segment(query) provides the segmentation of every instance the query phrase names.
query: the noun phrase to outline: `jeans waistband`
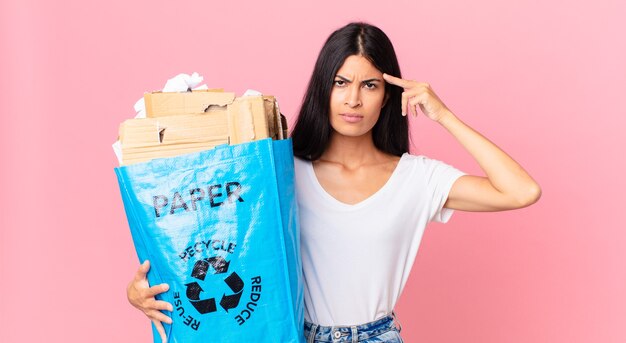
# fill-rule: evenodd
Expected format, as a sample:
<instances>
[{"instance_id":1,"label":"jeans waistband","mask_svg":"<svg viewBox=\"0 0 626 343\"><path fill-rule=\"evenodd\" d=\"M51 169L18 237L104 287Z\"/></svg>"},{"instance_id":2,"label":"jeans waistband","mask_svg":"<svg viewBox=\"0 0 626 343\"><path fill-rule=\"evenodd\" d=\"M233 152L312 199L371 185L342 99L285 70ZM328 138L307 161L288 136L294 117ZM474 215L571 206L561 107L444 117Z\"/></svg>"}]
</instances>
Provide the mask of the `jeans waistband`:
<instances>
[{"instance_id":1,"label":"jeans waistband","mask_svg":"<svg viewBox=\"0 0 626 343\"><path fill-rule=\"evenodd\" d=\"M328 342L358 342L384 333L391 330L396 329L396 325L395 314L393 313L371 322L359 325L349 326L322 326L305 321L304 329L307 339L307 343L311 343L315 341Z\"/></svg>"}]
</instances>

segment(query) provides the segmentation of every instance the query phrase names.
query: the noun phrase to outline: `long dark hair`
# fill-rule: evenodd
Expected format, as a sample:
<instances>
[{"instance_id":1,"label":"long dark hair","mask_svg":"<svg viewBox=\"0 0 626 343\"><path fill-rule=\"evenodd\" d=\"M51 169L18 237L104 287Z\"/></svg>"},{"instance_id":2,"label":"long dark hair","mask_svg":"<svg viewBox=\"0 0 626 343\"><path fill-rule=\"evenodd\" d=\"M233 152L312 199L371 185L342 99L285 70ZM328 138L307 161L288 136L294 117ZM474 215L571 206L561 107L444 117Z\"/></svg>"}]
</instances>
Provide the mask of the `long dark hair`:
<instances>
[{"instance_id":1,"label":"long dark hair","mask_svg":"<svg viewBox=\"0 0 626 343\"><path fill-rule=\"evenodd\" d=\"M349 24L332 33L322 48L315 65L314 70L308 85L298 117L291 134L295 156L308 160L318 160L327 147L331 136L332 129L329 118L330 98L334 79L338 70L343 64L347 57L354 55L360 55L366 58L380 71L397 77L401 77L398 61L392 43L383 31L376 27L366 23L359 22ZM385 93L388 99L380 114L379 118L372 130L373 142L376 148L389 154L399 156L408 151L409 142L407 117L400 115L402 90L398 87L385 83Z\"/></svg>"}]
</instances>

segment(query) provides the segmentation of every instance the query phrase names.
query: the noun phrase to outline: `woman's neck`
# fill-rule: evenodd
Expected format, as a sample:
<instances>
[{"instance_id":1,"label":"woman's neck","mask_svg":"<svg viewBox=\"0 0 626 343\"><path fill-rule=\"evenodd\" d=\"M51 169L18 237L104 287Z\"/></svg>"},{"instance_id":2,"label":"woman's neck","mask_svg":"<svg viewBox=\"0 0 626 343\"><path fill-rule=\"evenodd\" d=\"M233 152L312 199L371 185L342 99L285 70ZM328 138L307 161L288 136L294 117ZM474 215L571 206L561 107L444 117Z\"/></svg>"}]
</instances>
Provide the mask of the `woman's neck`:
<instances>
[{"instance_id":1,"label":"woman's neck","mask_svg":"<svg viewBox=\"0 0 626 343\"><path fill-rule=\"evenodd\" d=\"M369 133L358 137L353 137L341 135L336 132L332 134L327 148L320 158L320 160L332 162L340 163L346 166L357 166L372 163L376 163L386 155L375 147L370 131Z\"/></svg>"}]
</instances>

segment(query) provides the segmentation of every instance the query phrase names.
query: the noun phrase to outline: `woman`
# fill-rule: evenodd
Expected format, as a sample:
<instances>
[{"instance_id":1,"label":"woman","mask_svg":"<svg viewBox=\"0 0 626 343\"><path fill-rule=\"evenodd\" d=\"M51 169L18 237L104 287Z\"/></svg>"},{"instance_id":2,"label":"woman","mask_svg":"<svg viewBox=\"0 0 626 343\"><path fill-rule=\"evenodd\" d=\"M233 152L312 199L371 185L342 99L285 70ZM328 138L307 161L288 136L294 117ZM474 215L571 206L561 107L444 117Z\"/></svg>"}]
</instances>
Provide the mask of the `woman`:
<instances>
[{"instance_id":1,"label":"woman","mask_svg":"<svg viewBox=\"0 0 626 343\"><path fill-rule=\"evenodd\" d=\"M352 23L331 34L320 52L292 135L295 155L296 181L300 218L304 282L305 332L308 342L401 342L392 311L408 278L426 224L431 220L446 222L454 210L473 211L498 211L526 207L540 198L540 187L511 157L456 117L437 96L428 84L402 79L393 46L386 35L378 28L364 23ZM419 111L451 133L480 165L487 177L467 175L444 163L424 157L408 154L408 129L407 114L417 115ZM150 265L144 262L128 289L129 301L153 320L163 337L162 322L171 323L171 319L158 310L172 310L170 304L155 300L154 296L169 289L166 284L149 287L145 277Z\"/></svg>"}]
</instances>

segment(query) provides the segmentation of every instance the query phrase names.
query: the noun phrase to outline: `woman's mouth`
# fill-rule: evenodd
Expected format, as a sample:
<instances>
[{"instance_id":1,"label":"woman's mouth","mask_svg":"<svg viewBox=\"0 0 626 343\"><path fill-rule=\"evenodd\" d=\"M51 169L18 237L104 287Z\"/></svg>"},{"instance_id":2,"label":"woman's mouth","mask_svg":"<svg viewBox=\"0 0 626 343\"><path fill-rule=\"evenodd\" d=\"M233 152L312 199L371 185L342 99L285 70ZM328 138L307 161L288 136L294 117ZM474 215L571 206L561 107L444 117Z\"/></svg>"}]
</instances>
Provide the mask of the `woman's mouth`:
<instances>
[{"instance_id":1,"label":"woman's mouth","mask_svg":"<svg viewBox=\"0 0 626 343\"><path fill-rule=\"evenodd\" d=\"M363 116L358 114L348 113L343 113L339 115L345 120L343 121L345 121L349 123L355 123L360 122L363 118Z\"/></svg>"}]
</instances>

